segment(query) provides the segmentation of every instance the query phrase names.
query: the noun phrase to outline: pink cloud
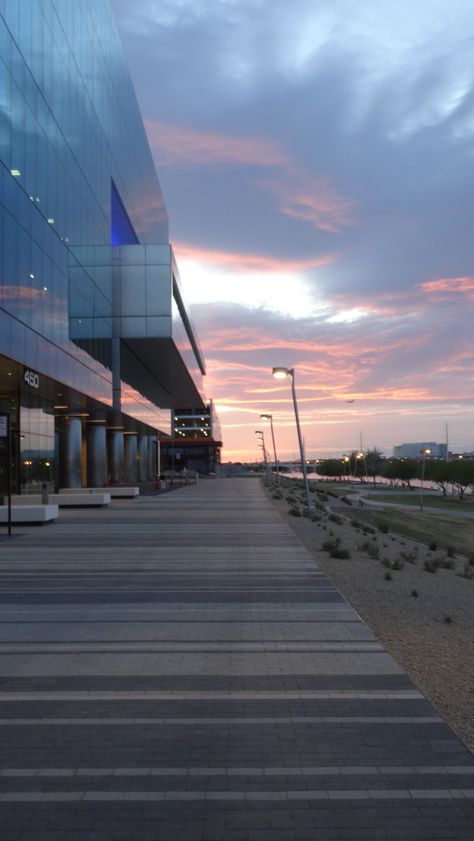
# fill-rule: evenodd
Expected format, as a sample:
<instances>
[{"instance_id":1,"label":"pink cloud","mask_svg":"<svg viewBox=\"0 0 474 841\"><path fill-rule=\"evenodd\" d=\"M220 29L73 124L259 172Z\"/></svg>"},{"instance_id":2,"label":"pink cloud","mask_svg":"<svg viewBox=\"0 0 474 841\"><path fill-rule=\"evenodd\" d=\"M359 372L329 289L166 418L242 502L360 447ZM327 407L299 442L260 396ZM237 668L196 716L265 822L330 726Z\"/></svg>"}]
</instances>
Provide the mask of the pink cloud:
<instances>
[{"instance_id":1,"label":"pink cloud","mask_svg":"<svg viewBox=\"0 0 474 841\"><path fill-rule=\"evenodd\" d=\"M303 172L292 169L285 180L260 181L260 185L274 194L277 198L281 212L290 217L305 221L315 228L333 233L342 227L351 224L350 212L354 206L352 202L338 195L332 187L322 180L316 179Z\"/></svg>"},{"instance_id":2,"label":"pink cloud","mask_svg":"<svg viewBox=\"0 0 474 841\"><path fill-rule=\"evenodd\" d=\"M181 162L187 164L204 164L229 163L264 166L288 166L289 159L280 149L276 142L260 137L233 137L219 133L203 132L189 127L173 125L158 121L146 120L145 125L150 145L157 156L157 163L161 166L172 165Z\"/></svg>"},{"instance_id":3,"label":"pink cloud","mask_svg":"<svg viewBox=\"0 0 474 841\"><path fill-rule=\"evenodd\" d=\"M271 180L256 180L258 186L276 196L280 211L286 215L306 222L318 229L334 233L341 227L350 224L350 213L353 203L341 197L325 180L316 178L299 167L292 157L282 150L277 142L264 137L238 137L212 132L205 132L192 128L146 119L145 125L149 142L159 167L174 166L180 163L186 165L232 164L279 168L282 177Z\"/></svg>"},{"instance_id":4,"label":"pink cloud","mask_svg":"<svg viewBox=\"0 0 474 841\"><path fill-rule=\"evenodd\" d=\"M266 255L250 254L244 254L236 252L229 252L206 249L183 243L178 243L173 245L179 261L187 259L219 266L223 266L239 272L262 272L285 273L293 271L302 271L331 264L337 259L336 255L329 254L304 260L287 260Z\"/></svg>"},{"instance_id":5,"label":"pink cloud","mask_svg":"<svg viewBox=\"0 0 474 841\"><path fill-rule=\"evenodd\" d=\"M446 300L451 299L456 295L462 294L467 296L470 300L474 300L474 276L462 276L460 277L443 278L423 283L421 287L424 291L437 297L441 300Z\"/></svg>"}]
</instances>

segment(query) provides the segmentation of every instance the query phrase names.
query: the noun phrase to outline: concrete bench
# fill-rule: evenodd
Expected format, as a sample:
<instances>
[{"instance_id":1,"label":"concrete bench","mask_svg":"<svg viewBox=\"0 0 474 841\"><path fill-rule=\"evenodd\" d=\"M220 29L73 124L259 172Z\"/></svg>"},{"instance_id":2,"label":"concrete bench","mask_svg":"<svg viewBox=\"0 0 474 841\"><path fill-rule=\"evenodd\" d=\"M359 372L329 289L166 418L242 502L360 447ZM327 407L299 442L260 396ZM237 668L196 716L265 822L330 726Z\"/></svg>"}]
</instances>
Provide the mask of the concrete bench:
<instances>
[{"instance_id":1,"label":"concrete bench","mask_svg":"<svg viewBox=\"0 0 474 841\"><path fill-rule=\"evenodd\" d=\"M59 492L61 494L72 494L81 493L86 494L109 493L112 499L115 498L131 498L139 496L140 491L138 487L132 487L134 486L126 487L117 486L115 487L91 488L61 488Z\"/></svg>"},{"instance_id":2,"label":"concrete bench","mask_svg":"<svg viewBox=\"0 0 474 841\"><path fill-rule=\"evenodd\" d=\"M11 518L13 523L20 523L29 524L38 523L40 524L50 522L58 518L59 512L57 504L50 504L44 505L40 504L12 505L11 512ZM0 523L8 523L8 506L4 505L0 507Z\"/></svg>"},{"instance_id":3,"label":"concrete bench","mask_svg":"<svg viewBox=\"0 0 474 841\"><path fill-rule=\"evenodd\" d=\"M54 504L60 507L88 507L92 506L97 507L109 505L111 501L111 497L110 492L101 492L92 494L84 494L78 491L77 493L59 494L50 493L48 497L49 503ZM36 505L41 503L41 494L23 494L12 496L12 504L21 506L28 505Z\"/></svg>"}]
</instances>

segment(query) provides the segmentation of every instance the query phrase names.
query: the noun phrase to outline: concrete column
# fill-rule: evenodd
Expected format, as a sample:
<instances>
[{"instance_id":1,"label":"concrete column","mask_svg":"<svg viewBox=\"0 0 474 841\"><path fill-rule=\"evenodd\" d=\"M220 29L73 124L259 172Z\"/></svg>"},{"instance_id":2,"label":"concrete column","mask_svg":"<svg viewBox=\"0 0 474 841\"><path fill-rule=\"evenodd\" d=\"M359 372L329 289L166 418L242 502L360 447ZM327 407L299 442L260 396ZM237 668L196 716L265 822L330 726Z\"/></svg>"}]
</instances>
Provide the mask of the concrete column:
<instances>
[{"instance_id":1,"label":"concrete column","mask_svg":"<svg viewBox=\"0 0 474 841\"><path fill-rule=\"evenodd\" d=\"M148 440L148 435L144 434L140 434L138 437L138 452L139 456L138 465L138 482L147 482L149 479L149 471Z\"/></svg>"},{"instance_id":2,"label":"concrete column","mask_svg":"<svg viewBox=\"0 0 474 841\"><path fill-rule=\"evenodd\" d=\"M156 435L148 435L148 470L150 482L151 481L158 477L157 476Z\"/></svg>"},{"instance_id":3,"label":"concrete column","mask_svg":"<svg viewBox=\"0 0 474 841\"><path fill-rule=\"evenodd\" d=\"M137 434L128 434L124 436L124 456L125 478L125 482L134 486L137 482Z\"/></svg>"},{"instance_id":4,"label":"concrete column","mask_svg":"<svg viewBox=\"0 0 474 841\"><path fill-rule=\"evenodd\" d=\"M116 485L124 482L124 435L122 430L108 430L108 468L111 485Z\"/></svg>"},{"instance_id":5,"label":"concrete column","mask_svg":"<svg viewBox=\"0 0 474 841\"><path fill-rule=\"evenodd\" d=\"M60 487L71 488L80 488L82 485L82 422L80 417L67 417L60 420L59 431L59 481Z\"/></svg>"},{"instance_id":6,"label":"concrete column","mask_svg":"<svg viewBox=\"0 0 474 841\"><path fill-rule=\"evenodd\" d=\"M90 487L104 487L107 483L107 462L106 439L106 429L105 424L97 423L88 423L86 436L87 444L87 485Z\"/></svg>"}]
</instances>

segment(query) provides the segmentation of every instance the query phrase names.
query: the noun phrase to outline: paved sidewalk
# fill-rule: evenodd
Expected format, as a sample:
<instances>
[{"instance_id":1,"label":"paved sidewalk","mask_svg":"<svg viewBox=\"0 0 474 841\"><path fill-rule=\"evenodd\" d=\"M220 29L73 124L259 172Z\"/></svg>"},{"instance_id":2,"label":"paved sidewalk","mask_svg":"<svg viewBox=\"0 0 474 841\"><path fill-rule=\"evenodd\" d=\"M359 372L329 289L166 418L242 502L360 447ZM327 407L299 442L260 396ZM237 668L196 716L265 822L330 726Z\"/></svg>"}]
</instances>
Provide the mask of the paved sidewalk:
<instances>
[{"instance_id":1,"label":"paved sidewalk","mask_svg":"<svg viewBox=\"0 0 474 841\"><path fill-rule=\"evenodd\" d=\"M114 502L109 510L61 512L61 521L48 527L17 530L11 541L0 539L0 748L3 771L0 776L0 841L337 841L433 841L471 841L474 837L474 759L324 576L266 498L258 480L222 478L161 496Z\"/></svg>"}]
</instances>

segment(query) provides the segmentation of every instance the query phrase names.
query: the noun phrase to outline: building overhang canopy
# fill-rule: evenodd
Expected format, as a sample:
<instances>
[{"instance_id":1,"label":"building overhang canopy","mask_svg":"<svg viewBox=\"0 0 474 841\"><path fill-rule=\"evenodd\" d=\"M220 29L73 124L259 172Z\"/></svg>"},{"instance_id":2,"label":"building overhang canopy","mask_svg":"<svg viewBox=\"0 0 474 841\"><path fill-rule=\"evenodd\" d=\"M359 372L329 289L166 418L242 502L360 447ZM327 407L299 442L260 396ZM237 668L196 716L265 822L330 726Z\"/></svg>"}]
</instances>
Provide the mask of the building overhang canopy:
<instances>
[{"instance_id":1,"label":"building overhang canopy","mask_svg":"<svg viewBox=\"0 0 474 841\"><path fill-rule=\"evenodd\" d=\"M120 340L121 379L162 408L172 408L176 405L192 405L198 408L205 406L202 379L205 372L204 362L183 296L176 264L171 245L132 245L91 248L86 247L74 249L74 261L69 268L73 290L80 286L74 279L77 274L83 284L85 273L91 278L94 285L100 284L104 287L100 291L101 310L97 310L93 303L100 297L96 294L72 295L70 318L71 338L101 362L105 360L107 341Z\"/></svg>"}]
</instances>

